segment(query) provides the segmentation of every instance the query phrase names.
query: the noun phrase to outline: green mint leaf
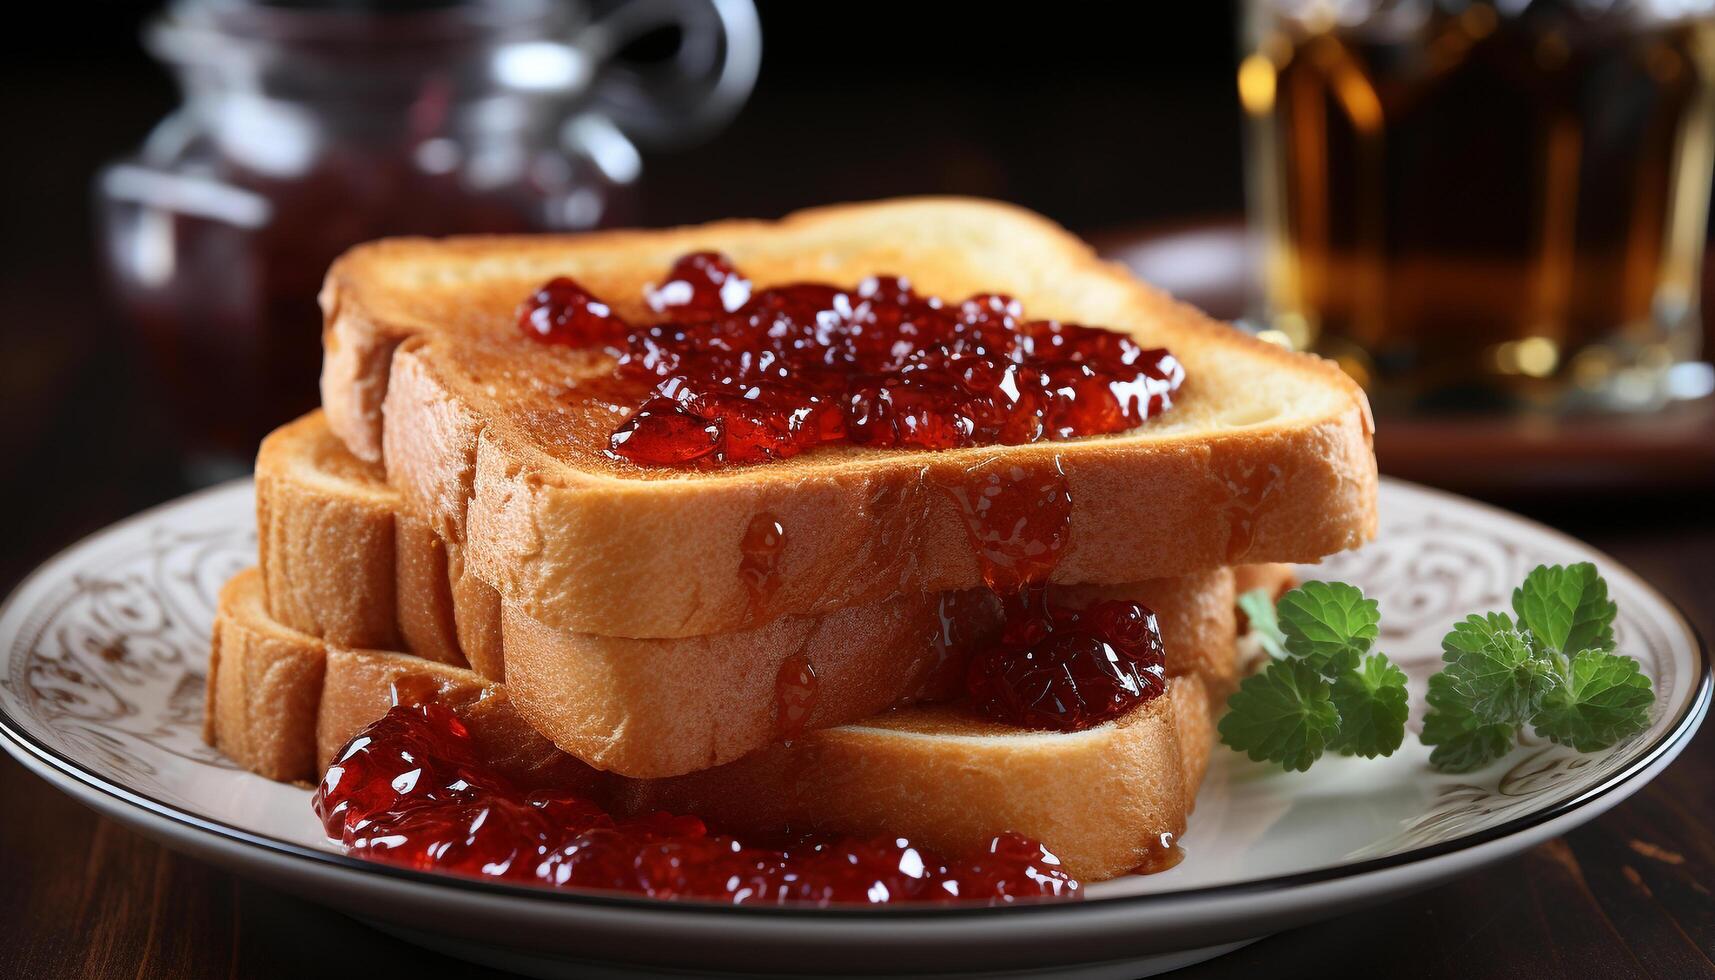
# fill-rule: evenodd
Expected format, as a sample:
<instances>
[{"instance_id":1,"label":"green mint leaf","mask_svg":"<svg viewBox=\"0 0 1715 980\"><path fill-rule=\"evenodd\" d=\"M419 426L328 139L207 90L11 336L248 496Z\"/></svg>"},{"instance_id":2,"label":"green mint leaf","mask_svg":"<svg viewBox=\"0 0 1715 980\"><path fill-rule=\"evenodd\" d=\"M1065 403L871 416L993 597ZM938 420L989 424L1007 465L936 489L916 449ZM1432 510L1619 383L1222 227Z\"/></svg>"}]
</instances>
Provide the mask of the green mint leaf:
<instances>
[{"instance_id":1,"label":"green mint leaf","mask_svg":"<svg viewBox=\"0 0 1715 980\"><path fill-rule=\"evenodd\" d=\"M1591 649L1610 653L1614 648L1612 625L1616 614L1616 605L1608 598L1607 587L1593 564L1585 562L1566 566L1539 566L1530 572L1523 583L1513 594L1513 606L1522 626L1526 627L1544 647L1567 653Z\"/></svg>"},{"instance_id":2,"label":"green mint leaf","mask_svg":"<svg viewBox=\"0 0 1715 980\"><path fill-rule=\"evenodd\" d=\"M1357 668L1361 658L1375 642L1379 631L1379 612L1375 600L1365 598L1360 590L1346 583L1310 581L1285 594L1276 605L1287 652L1310 661L1324 676L1332 678Z\"/></svg>"},{"instance_id":3,"label":"green mint leaf","mask_svg":"<svg viewBox=\"0 0 1715 980\"><path fill-rule=\"evenodd\" d=\"M1247 591L1238 597L1237 604L1248 620L1250 634L1272 659L1282 659L1287 655L1285 648L1286 637L1280 627L1273 599L1267 590L1259 588Z\"/></svg>"},{"instance_id":4,"label":"green mint leaf","mask_svg":"<svg viewBox=\"0 0 1715 980\"><path fill-rule=\"evenodd\" d=\"M1545 700L1532 721L1537 734L1581 752L1599 751L1646 728L1649 721L1649 709L1655 699L1650 681L1640 671L1638 662L1630 657L1588 648L1572 658L1564 681Z\"/></svg>"},{"instance_id":5,"label":"green mint leaf","mask_svg":"<svg viewBox=\"0 0 1715 980\"><path fill-rule=\"evenodd\" d=\"M1558 673L1552 658L1533 649L1530 634L1514 630L1491 633L1477 648L1448 655L1453 659L1441 673L1449 678L1451 694L1459 698L1467 710L1481 722L1517 726L1530 718L1558 683ZM1453 634L1449 634L1443 647L1453 647ZM1470 624L1475 616L1460 625Z\"/></svg>"},{"instance_id":6,"label":"green mint leaf","mask_svg":"<svg viewBox=\"0 0 1715 980\"><path fill-rule=\"evenodd\" d=\"M1402 744L1408 712L1406 675L1383 655L1375 654L1366 658L1361 668L1341 674L1333 683L1331 698L1341 718L1341 727L1330 747L1346 755L1356 755L1368 758L1391 755Z\"/></svg>"},{"instance_id":7,"label":"green mint leaf","mask_svg":"<svg viewBox=\"0 0 1715 980\"><path fill-rule=\"evenodd\" d=\"M1307 770L1339 732L1340 716L1332 701L1329 685L1310 664L1297 660L1272 661L1263 671L1244 680L1228 702L1228 710L1218 726L1223 743L1248 755L1252 760L1280 762L1287 770Z\"/></svg>"},{"instance_id":8,"label":"green mint leaf","mask_svg":"<svg viewBox=\"0 0 1715 980\"><path fill-rule=\"evenodd\" d=\"M1486 615L1474 614L1457 623L1443 639L1443 659L1449 663L1457 662L1462 655L1479 653L1495 634L1514 632L1513 622L1505 613L1491 613Z\"/></svg>"},{"instance_id":9,"label":"green mint leaf","mask_svg":"<svg viewBox=\"0 0 1715 980\"><path fill-rule=\"evenodd\" d=\"M1475 770L1507 754L1516 743L1518 726L1484 722L1471 713L1465 703L1454 691L1453 678L1444 670L1429 679L1427 701L1430 709L1423 719L1422 742L1433 747L1429 763L1438 770L1457 773Z\"/></svg>"}]
</instances>

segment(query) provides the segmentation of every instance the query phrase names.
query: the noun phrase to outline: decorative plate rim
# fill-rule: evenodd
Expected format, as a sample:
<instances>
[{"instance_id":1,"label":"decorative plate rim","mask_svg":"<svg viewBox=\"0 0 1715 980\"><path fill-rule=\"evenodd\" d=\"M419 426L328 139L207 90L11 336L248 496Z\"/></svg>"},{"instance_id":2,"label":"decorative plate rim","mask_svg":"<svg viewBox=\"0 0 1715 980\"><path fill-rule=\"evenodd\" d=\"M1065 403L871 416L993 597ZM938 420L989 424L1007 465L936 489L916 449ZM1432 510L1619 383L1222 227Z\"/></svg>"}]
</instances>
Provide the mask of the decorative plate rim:
<instances>
[{"instance_id":1,"label":"decorative plate rim","mask_svg":"<svg viewBox=\"0 0 1715 980\"><path fill-rule=\"evenodd\" d=\"M1590 804L1621 789L1692 736L1707 713L1715 690L1715 675L1707 642L1678 604L1621 563L1572 536L1527 517L1473 499L1404 480L1382 477L1384 483L1474 508L1574 546L1624 574L1667 611L1691 641L1696 685L1672 724L1625 766L1579 793L1487 828L1385 855L1242 881L1070 902L1050 901L974 907L948 906L752 906L690 900L664 900L594 891L559 891L365 861L342 853L312 848L204 816L129 788L97 773L33 735L0 704L0 743L28 769L37 770L31 759L90 790L190 831L332 869L380 876L404 883L460 890L486 896L540 903L622 909L649 914L857 920L941 919L1015 915L1067 915L1089 908L1130 909L1279 892L1326 882L1354 879L1424 862L1520 834ZM221 495L253 479L243 476L163 502L93 532L53 554L17 583L0 607L0 621L10 615L24 593L71 554L125 528L145 523L164 511L189 506L201 498Z\"/></svg>"}]
</instances>

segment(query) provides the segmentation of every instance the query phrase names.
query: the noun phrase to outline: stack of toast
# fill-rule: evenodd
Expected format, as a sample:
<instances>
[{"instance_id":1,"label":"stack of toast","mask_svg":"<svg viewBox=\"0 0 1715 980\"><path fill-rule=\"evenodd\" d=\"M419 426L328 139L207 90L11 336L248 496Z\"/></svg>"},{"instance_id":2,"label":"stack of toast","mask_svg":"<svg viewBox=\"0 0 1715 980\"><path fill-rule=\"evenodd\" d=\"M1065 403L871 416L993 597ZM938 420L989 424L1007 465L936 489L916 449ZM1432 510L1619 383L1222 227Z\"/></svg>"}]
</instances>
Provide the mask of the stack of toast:
<instances>
[{"instance_id":1,"label":"stack of toast","mask_svg":"<svg viewBox=\"0 0 1715 980\"><path fill-rule=\"evenodd\" d=\"M736 831L796 828L905 838L956 855L1009 830L1046 842L1071 874L1094 881L1131 871L1184 827L1213 744L1213 717L1239 679L1237 589L1284 587L1287 562L1312 562L1374 534L1376 481L1368 410L1360 391L1331 365L1255 342L1099 262L1082 243L1040 218L1002 205L964 200L913 200L822 209L783 220L568 237L380 241L348 252L326 278L322 410L281 427L261 445L256 476L260 564L230 581L221 598L208 686L207 738L245 767L275 780L316 780L345 743L408 692L451 705L496 767L577 788L614 813L689 812ZM1123 434L933 451L837 445L766 464L690 469L638 467L604 450L618 414L605 352L530 343L517 335L517 303L545 280L569 275L627 315L645 319L644 287L686 252L724 252L760 285L806 280L850 284L879 273L906 274L927 295L1007 292L1036 315L1121 329L1175 354L1187 376L1171 410ZM1011 727L975 712L962 698L965 661L1003 629L997 586L1018 554L1045 554L1040 582L1066 607L1133 598L1157 614L1168 679L1165 694L1114 720L1067 733ZM999 525L971 502L1024 499ZM1048 519L1028 502L1046 486L1063 505Z\"/></svg>"}]
</instances>

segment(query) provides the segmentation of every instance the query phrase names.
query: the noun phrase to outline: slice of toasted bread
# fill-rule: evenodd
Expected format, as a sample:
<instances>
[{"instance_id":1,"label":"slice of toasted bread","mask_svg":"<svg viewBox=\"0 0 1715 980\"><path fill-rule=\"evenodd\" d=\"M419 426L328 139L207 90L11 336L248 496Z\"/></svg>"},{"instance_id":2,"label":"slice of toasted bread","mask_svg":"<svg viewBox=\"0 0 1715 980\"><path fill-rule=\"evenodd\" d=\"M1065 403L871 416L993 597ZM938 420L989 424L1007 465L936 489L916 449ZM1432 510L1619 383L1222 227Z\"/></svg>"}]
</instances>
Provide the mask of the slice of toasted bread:
<instances>
[{"instance_id":1,"label":"slice of toasted bread","mask_svg":"<svg viewBox=\"0 0 1715 980\"><path fill-rule=\"evenodd\" d=\"M386 648L397 644L395 556L398 495L389 488L379 466L354 458L328 429L318 412L278 428L261 443L256 464L258 546L269 612L282 624L341 644Z\"/></svg>"},{"instance_id":2,"label":"slice of toasted bread","mask_svg":"<svg viewBox=\"0 0 1715 980\"><path fill-rule=\"evenodd\" d=\"M1143 864L1163 835L1182 836L1214 741L1210 705L1199 677L1173 678L1167 694L1114 722L1071 734L1019 730L976 718L958 705L919 706L890 710L860 723L817 731L720 767L665 779L626 779L586 770L582 786L615 813L634 815L657 811L696 814L723 831L772 833L787 827L867 836L898 835L948 854L973 854L999 831L1012 830L1047 843L1073 875L1092 882L1125 873ZM533 730L495 684L466 671L393 653L329 650L318 748L324 761L391 704L391 687L403 678L449 691L478 743L506 747L502 767L551 764L553 746Z\"/></svg>"},{"instance_id":3,"label":"slice of toasted bread","mask_svg":"<svg viewBox=\"0 0 1715 980\"><path fill-rule=\"evenodd\" d=\"M355 458L329 429L321 412L314 412L274 430L260 445L256 467L256 493L260 566L268 611L281 624L344 646L386 648L402 645L422 657L465 666L453 619L455 609L443 543L427 523L404 512L398 495L389 487L379 466Z\"/></svg>"},{"instance_id":4,"label":"slice of toasted bread","mask_svg":"<svg viewBox=\"0 0 1715 980\"><path fill-rule=\"evenodd\" d=\"M348 739L388 710L398 689L439 699L455 708L489 759L516 778L573 787L623 815L662 809L698 814L731 831L775 831L786 825L862 835L897 834L950 854L971 853L1000 830L1013 830L1047 842L1072 874L1093 881L1127 872L1142 862L1163 833L1182 834L1212 743L1210 702L1197 675L1174 678L1166 695L1115 722L1072 734L1033 732L994 725L951 706L902 707L857 724L817 731L716 769L662 780L633 780L599 772L560 752L522 718L504 686L457 667L399 653L337 649L271 620L261 599L261 578L252 570L239 573L223 591L210 672L207 737L242 765L275 779L312 780ZM1232 657L1232 636L1226 636L1225 657Z\"/></svg>"},{"instance_id":5,"label":"slice of toasted bread","mask_svg":"<svg viewBox=\"0 0 1715 980\"><path fill-rule=\"evenodd\" d=\"M733 764L671 779L621 782L612 789L615 808L628 812L693 812L718 826L761 830L789 826L869 836L899 834L948 853L967 853L1007 828L1046 842L1074 875L1095 881L1137 869L1163 834L1182 836L1213 744L1210 705L1198 677L1172 679L1168 694L1110 724L1067 734L1013 729L977 718L961 706L919 706L887 712L850 726L822 730L791 746L773 746Z\"/></svg>"},{"instance_id":6,"label":"slice of toasted bread","mask_svg":"<svg viewBox=\"0 0 1715 980\"><path fill-rule=\"evenodd\" d=\"M552 629L643 638L705 635L886 598L977 587L983 582L955 493L999 473L1039 479L1061 467L1072 498L1069 545L1052 576L1061 583L1123 583L1249 562L1314 560L1365 541L1374 532L1376 481L1368 406L1360 389L1332 364L1256 342L1102 263L1080 241L1028 211L975 200L921 199L819 209L773 223L736 221L676 230L560 237L391 240L358 247L334 264L325 283L323 402L333 429L364 459L384 459L391 483L450 540L465 546L467 564L526 615ZM1168 346L1189 372L1172 410L1128 433L1062 442L929 452L832 446L782 462L695 472L639 467L607 454L607 437L630 403L612 392L610 359L596 352L535 344L517 334L518 302L550 276L571 275L627 317L643 319L642 288L681 254L698 249L724 250L760 286L807 279L850 285L878 271L909 275L921 292L952 298L999 290L1020 299L1028 314L1130 330L1145 344ZM740 575L745 530L764 516L785 528L775 587L760 594Z\"/></svg>"},{"instance_id":7,"label":"slice of toasted bread","mask_svg":"<svg viewBox=\"0 0 1715 980\"><path fill-rule=\"evenodd\" d=\"M677 640L631 639L564 633L539 624L507 603L503 615L508 686L515 707L533 726L565 750L598 767L631 776L673 776L719 766L790 736L779 727L778 679L789 664L809 663L817 686L803 731L850 723L895 705L945 699L962 687L962 662L971 650L998 634L1001 624L1000 604L985 592L974 590L923 599L907 597L811 616L784 616L758 629ZM1077 608L1105 598L1135 598L1156 612L1166 647L1169 675L1208 677L1198 689L1224 697L1238 678L1230 647L1236 628L1231 570L1218 570L1122 586L1058 588L1056 600Z\"/></svg>"},{"instance_id":8,"label":"slice of toasted bread","mask_svg":"<svg viewBox=\"0 0 1715 980\"><path fill-rule=\"evenodd\" d=\"M729 762L780 738L777 681L788 659L803 658L817 674L817 693L802 727L812 729L854 721L896 704L945 696L967 651L993 636L1001 624L999 604L981 590L926 595L904 594L819 615L790 615L738 632L674 639L629 639L555 629L539 623L463 568L462 548L442 541L422 520L401 508L373 468L346 453L317 412L270 435L259 458L258 498L266 543L260 554L269 607L278 621L341 646L387 648L351 596L375 599L395 611L406 650L429 659L471 667L487 678L508 681L521 712L564 749L603 769L643 777L675 775ZM1232 571L1217 568L1172 579L1118 586L1059 587L1055 596L1075 607L1106 598L1137 598L1157 611L1170 645L1169 672L1200 675L1212 696L1224 697L1237 682L1236 667L1220 639L1234 632Z\"/></svg>"},{"instance_id":9,"label":"slice of toasted bread","mask_svg":"<svg viewBox=\"0 0 1715 980\"><path fill-rule=\"evenodd\" d=\"M266 607L261 576L255 568L239 572L222 588L213 627L204 716L204 738L245 768L275 780L304 780L314 777L316 758L316 732L327 658L322 641L277 622Z\"/></svg>"}]
</instances>

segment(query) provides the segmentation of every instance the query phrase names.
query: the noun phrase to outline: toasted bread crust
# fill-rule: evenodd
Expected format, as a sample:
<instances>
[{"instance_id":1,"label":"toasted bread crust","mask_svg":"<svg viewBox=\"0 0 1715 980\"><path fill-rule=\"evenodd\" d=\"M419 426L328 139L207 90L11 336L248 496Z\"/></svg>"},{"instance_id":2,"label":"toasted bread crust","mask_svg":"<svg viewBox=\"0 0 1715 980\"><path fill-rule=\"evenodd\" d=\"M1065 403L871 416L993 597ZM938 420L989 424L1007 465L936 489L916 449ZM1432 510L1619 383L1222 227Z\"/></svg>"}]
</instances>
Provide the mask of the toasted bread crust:
<instances>
[{"instance_id":1,"label":"toasted bread crust","mask_svg":"<svg viewBox=\"0 0 1715 980\"><path fill-rule=\"evenodd\" d=\"M261 578L250 569L237 575L222 593L209 691L210 740L247 768L275 779L313 780L350 738L392 706L396 683L409 676L415 689L430 681L437 697L455 708L487 756L505 772L586 792L618 814L634 814L662 808L701 815L730 830L774 831L786 823L860 835L897 834L951 854L974 853L997 831L1011 829L1047 842L1072 874L1092 882L1136 868L1161 833L1182 834L1212 742L1208 699L1198 676L1175 677L1167 694L1116 722L1074 734L1031 732L994 725L950 707L906 708L885 712L858 725L825 729L713 770L662 780L631 780L597 772L559 751L520 716L505 687L464 669L399 653L336 649L270 620L261 600Z\"/></svg>"},{"instance_id":2,"label":"toasted bread crust","mask_svg":"<svg viewBox=\"0 0 1715 980\"><path fill-rule=\"evenodd\" d=\"M272 439L264 454L271 468L295 473L294 496L258 489L275 521L306 527L300 552L341 555L340 563L278 569L268 548L262 557L271 596L289 597L307 631L351 647L350 629L321 632L346 605L349 592L395 597L399 630L410 653L473 670L491 680L508 680L520 711L562 748L601 768L637 777L671 776L729 762L779 739L776 681L785 659L803 653L817 672L820 690L805 727L813 729L851 722L897 704L946 697L964 654L999 630L999 606L980 591L933 594L903 592L868 603L813 615L787 616L730 633L685 638L633 639L556 629L536 621L465 568L463 546L447 542L398 502L371 467L348 455L317 414L288 426L292 439ZM1061 586L1055 596L1077 606L1099 598L1136 598L1160 612L1173 675L1201 675L1212 694L1223 697L1236 682L1236 667L1228 651L1234 631L1232 571L1216 569L1170 579L1116 586ZM380 501L399 509L389 525L396 548L350 548L349 521L310 520L282 509L294 506L315 515L381 509ZM878 541L877 559L898 549L911 530L895 526Z\"/></svg>"},{"instance_id":3,"label":"toasted bread crust","mask_svg":"<svg viewBox=\"0 0 1715 980\"><path fill-rule=\"evenodd\" d=\"M313 413L273 431L261 444L256 465L256 495L259 552L269 611L282 624L341 644L383 648L396 646L394 524L399 501L376 466L351 457L341 442L328 431L319 413Z\"/></svg>"},{"instance_id":4,"label":"toasted bread crust","mask_svg":"<svg viewBox=\"0 0 1715 980\"><path fill-rule=\"evenodd\" d=\"M503 613L509 689L518 711L552 742L599 768L635 777L674 776L718 766L779 741L777 679L788 658L805 657L817 674L818 688L805 728L813 730L856 721L894 705L944 699L959 690L963 657L995 636L1001 625L1000 605L984 593L949 593L930 603L914 596L811 616L784 616L758 629L677 640L630 640L558 631L541 625L508 604ZM1220 570L1115 587L1068 587L1056 591L1057 600L1076 607L1107 598L1135 598L1157 611L1171 675L1207 678L1200 690L1223 697L1237 681L1232 651L1236 630L1231 570ZM948 622L958 622L957 635L948 635Z\"/></svg>"},{"instance_id":5,"label":"toasted bread crust","mask_svg":"<svg viewBox=\"0 0 1715 980\"><path fill-rule=\"evenodd\" d=\"M1207 699L1198 677L1173 679L1168 694L1111 724L1072 734L1024 732L969 721L962 708L932 707L901 708L896 717L820 731L792 746L773 746L733 764L672 779L622 782L613 787L618 810L692 812L723 828L764 831L789 826L866 836L899 834L945 853L970 853L984 846L998 830L1009 829L1046 842L1073 875L1095 881L1137 869L1161 834L1183 835L1213 740Z\"/></svg>"},{"instance_id":6,"label":"toasted bread crust","mask_svg":"<svg viewBox=\"0 0 1715 980\"><path fill-rule=\"evenodd\" d=\"M389 374L363 376L363 393L386 387L385 412L333 390L354 383L350 371L324 372L324 402L355 452L379 446L391 482L444 533L466 546L468 566L532 619L554 628L629 637L682 637L727 632L790 614L818 613L877 600L896 591L936 592L981 584L961 515L946 488L966 486L990 459L1040 472L1061 461L1073 496L1072 544L1053 577L1063 583L1122 583L1247 562L1309 561L1361 543L1374 533L1376 483L1368 408L1360 389L1329 363L1255 342L1131 279L1055 226L1027 212L982 202L927 199L817 210L774 223L734 222L662 232L621 232L571 238L395 240L360 247L335 263L325 290L331 363L377 365L388 351ZM1146 342L1164 342L1188 365L1189 379L1174 411L1130 433L1061 443L964 449L940 453L833 448L776 464L691 473L640 468L609 458L592 416L561 407L556 393L608 371L590 352L542 349L511 338L517 299L549 275L570 273L621 308L681 251L724 248L761 284L802 277L841 281L880 271L905 271L928 291L952 296L999 287L1015 294L1032 313L1132 329ZM787 528L781 587L759 604L736 573L743 530L765 512ZM909 531L910 547L875 552L889 521Z\"/></svg>"},{"instance_id":7,"label":"toasted bread crust","mask_svg":"<svg viewBox=\"0 0 1715 980\"><path fill-rule=\"evenodd\" d=\"M276 622L265 609L260 575L254 568L241 571L223 587L213 629L204 718L204 739L245 768L269 778L284 781L313 779L315 774L316 729L326 663L322 642Z\"/></svg>"},{"instance_id":8,"label":"toasted bread crust","mask_svg":"<svg viewBox=\"0 0 1715 980\"><path fill-rule=\"evenodd\" d=\"M268 609L279 623L338 645L385 649L403 646L420 656L459 666L465 665L455 626L455 611L443 541L425 523L403 510L399 496L388 486L380 467L355 458L327 426L324 412L313 412L278 429L263 440L257 460L256 489L260 567Z\"/></svg>"}]
</instances>

